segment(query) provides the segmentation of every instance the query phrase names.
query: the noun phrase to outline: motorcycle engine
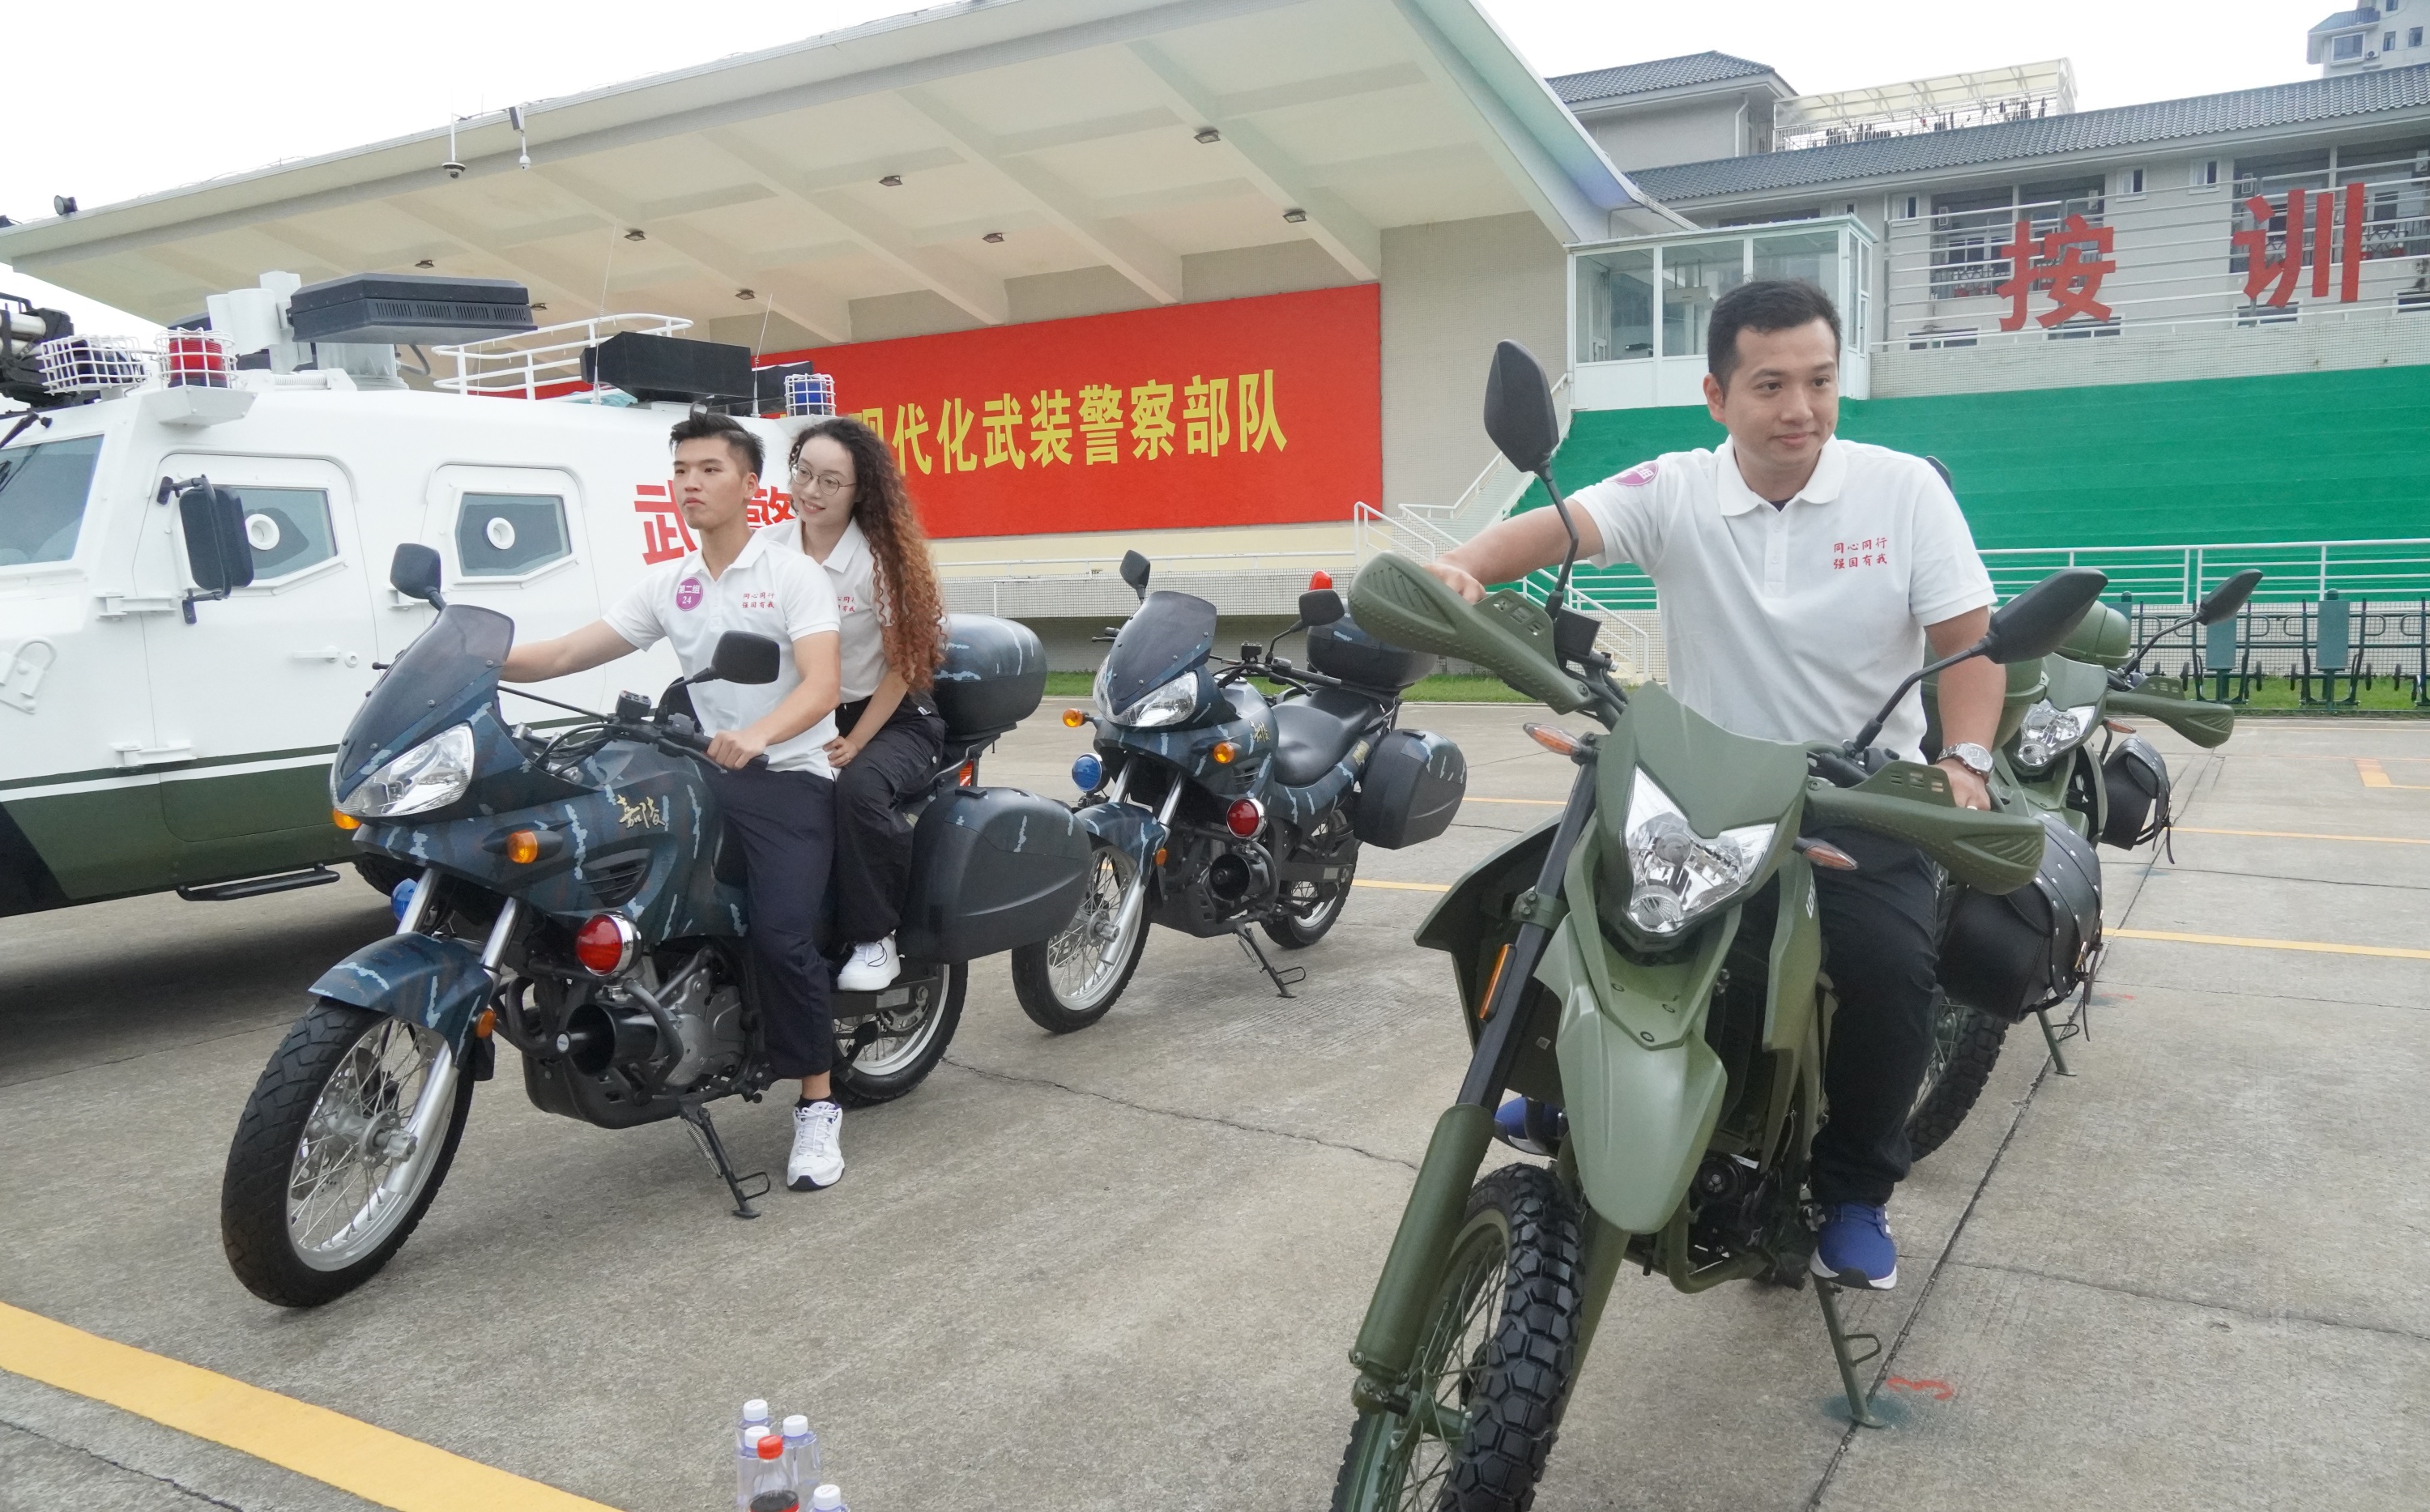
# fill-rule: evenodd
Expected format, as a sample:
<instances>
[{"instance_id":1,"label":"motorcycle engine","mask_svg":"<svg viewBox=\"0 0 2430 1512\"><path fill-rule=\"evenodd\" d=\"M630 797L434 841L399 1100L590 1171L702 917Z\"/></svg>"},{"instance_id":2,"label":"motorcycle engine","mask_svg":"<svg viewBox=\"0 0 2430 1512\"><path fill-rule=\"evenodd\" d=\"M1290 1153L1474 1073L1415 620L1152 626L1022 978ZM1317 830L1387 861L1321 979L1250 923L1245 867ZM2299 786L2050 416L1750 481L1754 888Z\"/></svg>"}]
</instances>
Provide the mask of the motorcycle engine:
<instances>
[{"instance_id":1,"label":"motorcycle engine","mask_svg":"<svg viewBox=\"0 0 2430 1512\"><path fill-rule=\"evenodd\" d=\"M676 1032L675 1059L662 1083L667 1090L683 1091L712 1076L731 1073L740 1069L746 1047L739 988L719 982L706 963L685 975L673 994L659 994L655 963L643 962L639 986L657 996ZM660 1061L669 1052L656 1020L633 988L622 982L603 984L569 1011L558 1046L585 1074L598 1075L616 1064L638 1065Z\"/></svg>"}]
</instances>

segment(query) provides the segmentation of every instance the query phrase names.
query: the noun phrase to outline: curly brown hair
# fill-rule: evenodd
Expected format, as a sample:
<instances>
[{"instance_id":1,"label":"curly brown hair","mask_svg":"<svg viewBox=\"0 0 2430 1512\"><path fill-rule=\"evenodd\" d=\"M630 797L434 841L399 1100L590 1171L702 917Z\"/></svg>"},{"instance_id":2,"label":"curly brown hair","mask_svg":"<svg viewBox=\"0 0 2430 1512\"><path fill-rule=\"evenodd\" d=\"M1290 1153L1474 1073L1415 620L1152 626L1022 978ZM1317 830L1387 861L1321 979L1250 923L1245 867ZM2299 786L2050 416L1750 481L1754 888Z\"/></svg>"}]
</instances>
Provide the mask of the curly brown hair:
<instances>
[{"instance_id":1,"label":"curly brown hair","mask_svg":"<svg viewBox=\"0 0 2430 1512\"><path fill-rule=\"evenodd\" d=\"M852 457L857 483L852 511L872 549L877 606L882 621L885 661L915 691L928 690L943 656L941 596L924 531L890 449L871 427L856 417L841 416L818 420L793 439L788 460L796 468L807 441L824 436L842 446Z\"/></svg>"}]
</instances>

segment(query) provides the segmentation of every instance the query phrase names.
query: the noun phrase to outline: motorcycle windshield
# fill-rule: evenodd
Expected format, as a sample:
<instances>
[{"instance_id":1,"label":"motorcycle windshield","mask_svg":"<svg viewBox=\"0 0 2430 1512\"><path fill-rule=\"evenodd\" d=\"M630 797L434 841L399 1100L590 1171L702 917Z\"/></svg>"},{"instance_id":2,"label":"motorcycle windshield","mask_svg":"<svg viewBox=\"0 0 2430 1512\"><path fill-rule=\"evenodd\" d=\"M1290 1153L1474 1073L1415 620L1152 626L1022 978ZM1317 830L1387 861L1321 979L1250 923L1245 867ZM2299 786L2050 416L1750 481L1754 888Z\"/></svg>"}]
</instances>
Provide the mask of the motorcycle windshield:
<instances>
[{"instance_id":1,"label":"motorcycle windshield","mask_svg":"<svg viewBox=\"0 0 2430 1512\"><path fill-rule=\"evenodd\" d=\"M1148 595L1138 613L1120 630L1107 656L1105 686L1109 705L1105 712L1111 716L1130 707L1148 692L1182 674L1207 658L1212 649L1217 628L1217 610L1210 602L1184 593L1160 590Z\"/></svg>"},{"instance_id":2,"label":"motorcycle windshield","mask_svg":"<svg viewBox=\"0 0 2430 1512\"><path fill-rule=\"evenodd\" d=\"M453 604L398 656L367 698L350 724L333 761L332 793L341 799L370 773L444 728L462 722L494 698L501 666L514 640L514 621L491 609Z\"/></svg>"}]
</instances>

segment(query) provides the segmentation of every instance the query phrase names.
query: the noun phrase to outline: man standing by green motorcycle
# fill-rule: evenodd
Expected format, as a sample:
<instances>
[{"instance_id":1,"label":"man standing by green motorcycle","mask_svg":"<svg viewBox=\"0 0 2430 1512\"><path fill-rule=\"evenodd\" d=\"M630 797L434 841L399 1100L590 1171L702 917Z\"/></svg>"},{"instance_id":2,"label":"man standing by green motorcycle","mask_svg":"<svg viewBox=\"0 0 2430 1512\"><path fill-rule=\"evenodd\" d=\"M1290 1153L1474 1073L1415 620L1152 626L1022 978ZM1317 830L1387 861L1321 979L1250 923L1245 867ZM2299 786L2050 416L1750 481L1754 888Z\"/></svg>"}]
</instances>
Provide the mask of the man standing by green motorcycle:
<instances>
[{"instance_id":1,"label":"man standing by green motorcycle","mask_svg":"<svg viewBox=\"0 0 2430 1512\"><path fill-rule=\"evenodd\" d=\"M1864 723L1922 663L1969 648L1985 634L1995 595L1956 500L1923 458L1837 438L1841 324L1828 297L1806 282L1756 280L1732 289L1714 305L1707 334L1706 406L1729 436L1720 448L1667 454L1571 495L1580 554L1600 566L1633 561L1656 583L1675 698L1735 734L1785 742L1836 742ZM1838 1004L1822 1078L1829 1117L1812 1145L1811 1189L1826 1213L1811 1265L1815 1274L1847 1287L1889 1290L1898 1271L1886 1205L1911 1162L1903 1125L1930 1055L1937 970L1935 868L1917 848L1867 832L1838 828L1816 834L1856 859L1857 870L1815 873L1821 929ZM2006 686L2005 669L1980 657L1945 670L1937 695L1949 743L1939 756L1959 805L1990 807L1986 783ZM1428 568L1465 599L1562 560L1569 541L1556 510L1543 509L1501 521ZM1910 695L1882 730L1879 742L1892 756L1918 760L1924 722L1920 696Z\"/></svg>"}]
</instances>

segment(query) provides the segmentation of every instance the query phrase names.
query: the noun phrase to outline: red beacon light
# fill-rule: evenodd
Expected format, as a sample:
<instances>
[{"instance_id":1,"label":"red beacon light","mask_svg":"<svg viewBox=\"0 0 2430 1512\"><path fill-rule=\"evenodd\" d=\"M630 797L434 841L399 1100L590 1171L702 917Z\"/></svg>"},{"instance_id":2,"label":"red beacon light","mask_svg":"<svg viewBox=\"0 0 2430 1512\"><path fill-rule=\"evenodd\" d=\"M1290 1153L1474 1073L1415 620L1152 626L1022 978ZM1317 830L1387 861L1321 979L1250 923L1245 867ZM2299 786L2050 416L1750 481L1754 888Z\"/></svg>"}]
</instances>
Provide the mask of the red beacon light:
<instances>
[{"instance_id":1,"label":"red beacon light","mask_svg":"<svg viewBox=\"0 0 2430 1512\"><path fill-rule=\"evenodd\" d=\"M1264 825L1265 816L1261 806L1255 799L1241 798L1236 800L1228 806L1225 816L1226 826L1236 836L1244 839L1255 837Z\"/></svg>"},{"instance_id":2,"label":"red beacon light","mask_svg":"<svg viewBox=\"0 0 2430 1512\"><path fill-rule=\"evenodd\" d=\"M611 977L621 974L632 964L637 951L638 935L630 922L616 914L598 914L586 921L574 933L574 953L580 965L596 977Z\"/></svg>"},{"instance_id":3,"label":"red beacon light","mask_svg":"<svg viewBox=\"0 0 2430 1512\"><path fill-rule=\"evenodd\" d=\"M1309 591L1334 589L1335 584L1329 573L1322 569L1312 572L1308 585Z\"/></svg>"}]
</instances>

